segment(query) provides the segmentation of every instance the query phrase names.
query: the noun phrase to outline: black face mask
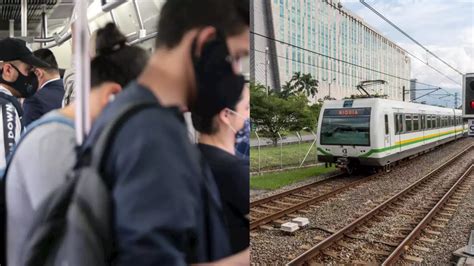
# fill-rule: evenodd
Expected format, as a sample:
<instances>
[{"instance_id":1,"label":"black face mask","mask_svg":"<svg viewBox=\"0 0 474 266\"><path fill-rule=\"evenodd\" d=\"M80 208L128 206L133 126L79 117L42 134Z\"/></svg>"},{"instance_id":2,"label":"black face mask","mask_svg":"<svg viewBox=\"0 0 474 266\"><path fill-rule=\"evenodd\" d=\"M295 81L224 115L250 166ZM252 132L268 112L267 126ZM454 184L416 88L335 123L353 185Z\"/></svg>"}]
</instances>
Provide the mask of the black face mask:
<instances>
[{"instance_id":1,"label":"black face mask","mask_svg":"<svg viewBox=\"0 0 474 266\"><path fill-rule=\"evenodd\" d=\"M0 83L3 83L10 86L19 92L22 98L27 98L33 96L36 92L38 88L38 81L37 77L33 71L30 72L28 76L23 75L18 69L18 68L13 65L11 66L18 72L18 76L16 80L12 82L11 82L4 80L2 76L3 70L0 71Z\"/></svg>"},{"instance_id":2,"label":"black face mask","mask_svg":"<svg viewBox=\"0 0 474 266\"><path fill-rule=\"evenodd\" d=\"M200 56L196 56L196 39L194 40L191 51L196 80L196 98L188 101L190 109L195 109L196 103L204 101L213 97L218 89L219 83L224 79L243 79L243 77L234 73L232 66L232 62L225 38L221 33L218 32L215 39L204 44Z\"/></svg>"}]
</instances>

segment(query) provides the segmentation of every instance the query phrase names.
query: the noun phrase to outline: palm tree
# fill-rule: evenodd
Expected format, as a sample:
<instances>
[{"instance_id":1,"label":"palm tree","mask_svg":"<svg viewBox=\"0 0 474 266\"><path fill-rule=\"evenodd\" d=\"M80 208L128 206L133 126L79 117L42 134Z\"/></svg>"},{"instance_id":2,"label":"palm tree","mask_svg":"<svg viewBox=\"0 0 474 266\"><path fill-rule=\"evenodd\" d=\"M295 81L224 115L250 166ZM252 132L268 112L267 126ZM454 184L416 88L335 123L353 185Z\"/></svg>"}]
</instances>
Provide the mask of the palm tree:
<instances>
[{"instance_id":1,"label":"palm tree","mask_svg":"<svg viewBox=\"0 0 474 266\"><path fill-rule=\"evenodd\" d=\"M285 83L282 87L282 91L281 96L285 98L295 94L302 93L309 97L309 96L313 97L317 94L318 90L317 91L318 85L318 80L314 79L311 74L302 74L299 72L295 72L290 80Z\"/></svg>"}]
</instances>

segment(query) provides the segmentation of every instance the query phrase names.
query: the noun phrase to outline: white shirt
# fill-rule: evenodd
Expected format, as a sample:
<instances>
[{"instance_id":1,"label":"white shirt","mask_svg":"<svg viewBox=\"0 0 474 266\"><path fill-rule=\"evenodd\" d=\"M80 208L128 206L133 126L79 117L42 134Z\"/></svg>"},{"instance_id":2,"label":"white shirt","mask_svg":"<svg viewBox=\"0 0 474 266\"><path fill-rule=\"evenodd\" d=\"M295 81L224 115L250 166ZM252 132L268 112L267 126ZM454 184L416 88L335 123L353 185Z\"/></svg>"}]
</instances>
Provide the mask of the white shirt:
<instances>
[{"instance_id":1,"label":"white shirt","mask_svg":"<svg viewBox=\"0 0 474 266\"><path fill-rule=\"evenodd\" d=\"M54 81L56 81L62 79L59 77L57 78L55 78L47 81L37 90L40 90L45 86L50 83Z\"/></svg>"},{"instance_id":2,"label":"white shirt","mask_svg":"<svg viewBox=\"0 0 474 266\"><path fill-rule=\"evenodd\" d=\"M20 137L22 131L20 118L18 113L14 105L10 102L4 99L0 99L0 116L1 120L0 127L0 169L4 170L6 166L6 160L13 150ZM11 92L7 89L0 85L0 92L4 93L8 95L13 96Z\"/></svg>"}]
</instances>

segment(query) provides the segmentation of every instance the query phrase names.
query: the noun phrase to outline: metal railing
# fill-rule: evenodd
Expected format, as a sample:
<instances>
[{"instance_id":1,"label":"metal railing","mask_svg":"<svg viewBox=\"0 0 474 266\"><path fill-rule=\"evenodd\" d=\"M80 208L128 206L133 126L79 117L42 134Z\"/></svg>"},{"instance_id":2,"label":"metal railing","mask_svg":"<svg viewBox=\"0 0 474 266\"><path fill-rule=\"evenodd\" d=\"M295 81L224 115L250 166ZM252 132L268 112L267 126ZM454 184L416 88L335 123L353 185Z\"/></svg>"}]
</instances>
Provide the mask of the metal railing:
<instances>
[{"instance_id":1,"label":"metal railing","mask_svg":"<svg viewBox=\"0 0 474 266\"><path fill-rule=\"evenodd\" d=\"M250 163L250 170L252 174L261 174L267 172L284 170L303 167L317 164L316 141L316 133L311 131L304 134L301 132L277 132L277 137L276 141L272 141L271 139L262 137L261 132L253 131L251 140Z\"/></svg>"}]
</instances>

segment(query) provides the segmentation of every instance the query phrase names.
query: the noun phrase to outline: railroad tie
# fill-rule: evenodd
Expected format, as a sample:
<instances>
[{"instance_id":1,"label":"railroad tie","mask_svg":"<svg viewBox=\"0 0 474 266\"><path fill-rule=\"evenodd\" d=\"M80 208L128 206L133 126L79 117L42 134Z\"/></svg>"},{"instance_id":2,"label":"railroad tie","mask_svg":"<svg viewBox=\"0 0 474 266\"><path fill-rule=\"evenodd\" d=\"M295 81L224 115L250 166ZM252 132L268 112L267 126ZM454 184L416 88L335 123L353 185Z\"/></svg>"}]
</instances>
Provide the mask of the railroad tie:
<instances>
[{"instance_id":1,"label":"railroad tie","mask_svg":"<svg viewBox=\"0 0 474 266\"><path fill-rule=\"evenodd\" d=\"M307 214L311 212L312 211L306 210L301 209L301 210L296 211L299 213L306 214Z\"/></svg>"},{"instance_id":2,"label":"railroad tie","mask_svg":"<svg viewBox=\"0 0 474 266\"><path fill-rule=\"evenodd\" d=\"M422 258L410 255L403 255L403 257L405 260L417 263L421 263L423 260Z\"/></svg>"},{"instance_id":3,"label":"railroad tie","mask_svg":"<svg viewBox=\"0 0 474 266\"><path fill-rule=\"evenodd\" d=\"M425 242L432 244L436 242L436 240L430 238L424 237L420 237L419 240Z\"/></svg>"},{"instance_id":4,"label":"railroad tie","mask_svg":"<svg viewBox=\"0 0 474 266\"><path fill-rule=\"evenodd\" d=\"M266 215L270 215L269 214L268 212L256 209L252 209L252 211L258 213Z\"/></svg>"},{"instance_id":5,"label":"railroad tie","mask_svg":"<svg viewBox=\"0 0 474 266\"><path fill-rule=\"evenodd\" d=\"M370 254L380 255L385 256L389 256L391 253L387 251L379 250L375 250L366 248L362 248L363 251Z\"/></svg>"},{"instance_id":6,"label":"railroad tie","mask_svg":"<svg viewBox=\"0 0 474 266\"><path fill-rule=\"evenodd\" d=\"M459 206L459 204L451 203L446 203L445 205L449 207L451 207L455 208Z\"/></svg>"},{"instance_id":7,"label":"railroad tie","mask_svg":"<svg viewBox=\"0 0 474 266\"><path fill-rule=\"evenodd\" d=\"M277 207L265 204L262 204L261 206L268 209L279 211L283 210L282 209L281 207Z\"/></svg>"},{"instance_id":8,"label":"railroad tie","mask_svg":"<svg viewBox=\"0 0 474 266\"><path fill-rule=\"evenodd\" d=\"M339 253L336 252L331 250L323 250L322 253L323 254L330 257L338 259L336 258L339 258Z\"/></svg>"},{"instance_id":9,"label":"railroad tie","mask_svg":"<svg viewBox=\"0 0 474 266\"><path fill-rule=\"evenodd\" d=\"M284 202L277 200L273 201L274 203L286 206L294 206L295 204Z\"/></svg>"},{"instance_id":10,"label":"railroad tie","mask_svg":"<svg viewBox=\"0 0 474 266\"><path fill-rule=\"evenodd\" d=\"M428 252L430 251L430 249L426 247L415 245L413 245L412 248L419 251Z\"/></svg>"},{"instance_id":11,"label":"railroad tie","mask_svg":"<svg viewBox=\"0 0 474 266\"><path fill-rule=\"evenodd\" d=\"M442 218L436 217L435 216L434 220L444 222L449 222L449 219Z\"/></svg>"},{"instance_id":12,"label":"railroad tie","mask_svg":"<svg viewBox=\"0 0 474 266\"><path fill-rule=\"evenodd\" d=\"M437 231L430 230L425 228L426 229L423 229L424 232L430 234L434 235L438 235L438 236L442 234L441 232Z\"/></svg>"},{"instance_id":13,"label":"railroad tie","mask_svg":"<svg viewBox=\"0 0 474 266\"><path fill-rule=\"evenodd\" d=\"M313 197L300 194L296 194L293 196L300 197L306 199L312 199Z\"/></svg>"},{"instance_id":14,"label":"railroad tie","mask_svg":"<svg viewBox=\"0 0 474 266\"><path fill-rule=\"evenodd\" d=\"M445 226L444 224L432 224L429 226L436 228L442 229L446 227Z\"/></svg>"},{"instance_id":15,"label":"railroad tie","mask_svg":"<svg viewBox=\"0 0 474 266\"><path fill-rule=\"evenodd\" d=\"M446 207L443 209L446 211L450 211L455 212L456 210L457 209Z\"/></svg>"},{"instance_id":16,"label":"railroad tie","mask_svg":"<svg viewBox=\"0 0 474 266\"><path fill-rule=\"evenodd\" d=\"M439 215L444 216L451 217L454 215L452 213L442 212L440 212Z\"/></svg>"},{"instance_id":17,"label":"railroad tie","mask_svg":"<svg viewBox=\"0 0 474 266\"><path fill-rule=\"evenodd\" d=\"M347 242L343 240L341 240L336 243L336 244L342 247L349 249L354 249L354 246Z\"/></svg>"}]
</instances>

